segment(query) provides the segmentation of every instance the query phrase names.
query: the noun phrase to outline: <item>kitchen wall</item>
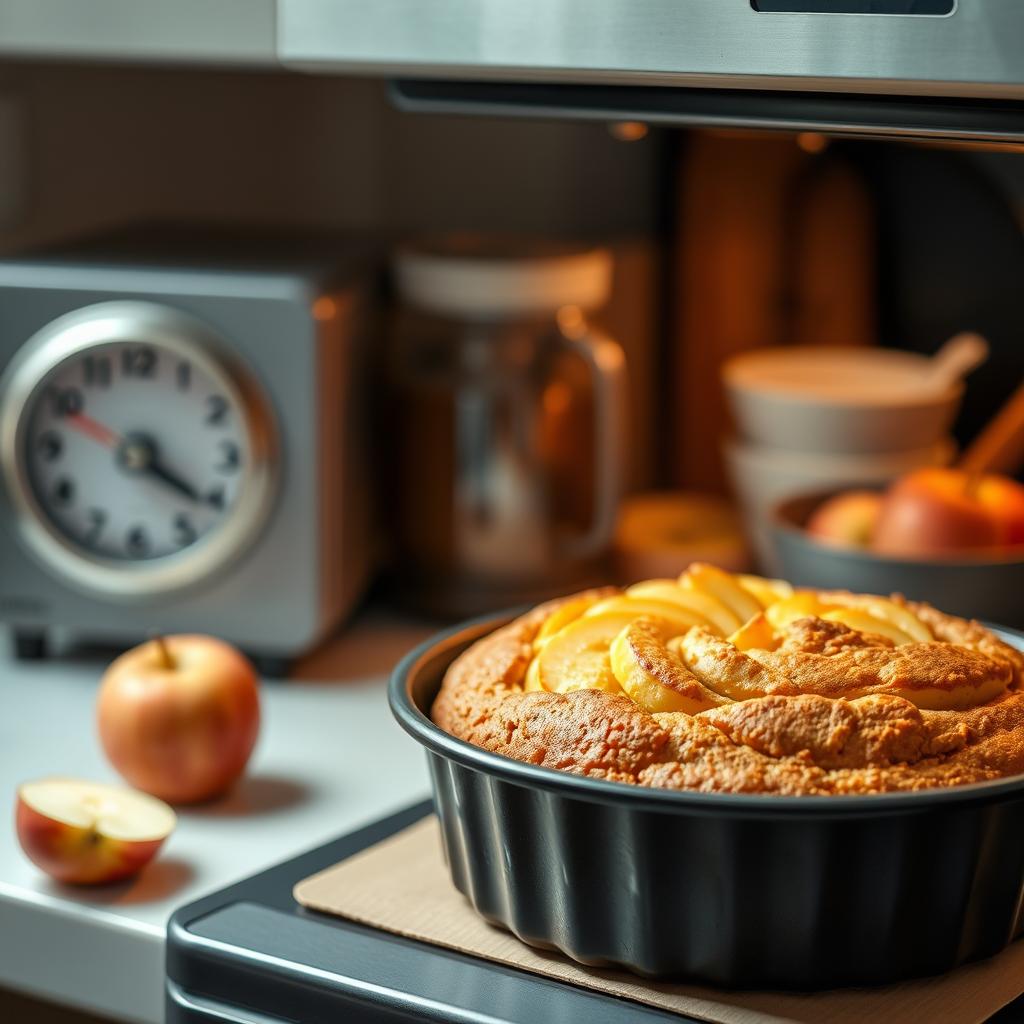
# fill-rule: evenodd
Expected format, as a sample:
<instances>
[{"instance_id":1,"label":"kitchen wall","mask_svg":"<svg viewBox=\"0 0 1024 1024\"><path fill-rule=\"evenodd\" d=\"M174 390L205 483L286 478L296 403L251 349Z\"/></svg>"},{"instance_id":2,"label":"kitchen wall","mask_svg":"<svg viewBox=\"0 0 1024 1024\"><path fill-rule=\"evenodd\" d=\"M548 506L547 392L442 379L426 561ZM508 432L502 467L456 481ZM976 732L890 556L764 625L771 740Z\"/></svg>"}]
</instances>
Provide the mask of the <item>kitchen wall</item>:
<instances>
[{"instance_id":1,"label":"kitchen wall","mask_svg":"<svg viewBox=\"0 0 1024 1024\"><path fill-rule=\"evenodd\" d=\"M30 196L19 225L2 233L5 246L103 224L144 217L187 217L362 228L426 229L440 227L626 235L649 230L656 217L654 140L626 143L615 140L603 125L403 115L389 106L384 82L275 73L9 65L0 72L0 94L23 100Z\"/></svg>"}]
</instances>

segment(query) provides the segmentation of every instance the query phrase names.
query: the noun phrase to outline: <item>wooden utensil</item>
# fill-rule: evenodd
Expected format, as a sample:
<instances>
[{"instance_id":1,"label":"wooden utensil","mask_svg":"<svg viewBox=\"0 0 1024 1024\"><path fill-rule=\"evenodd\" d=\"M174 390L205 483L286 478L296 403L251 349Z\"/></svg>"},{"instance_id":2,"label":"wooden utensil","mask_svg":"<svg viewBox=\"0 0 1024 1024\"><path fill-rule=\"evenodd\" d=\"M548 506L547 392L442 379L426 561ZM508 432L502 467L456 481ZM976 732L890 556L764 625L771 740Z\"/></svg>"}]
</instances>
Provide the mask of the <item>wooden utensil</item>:
<instances>
[{"instance_id":1,"label":"wooden utensil","mask_svg":"<svg viewBox=\"0 0 1024 1024\"><path fill-rule=\"evenodd\" d=\"M996 472L1011 475L1018 471L1024 463L1024 383L1022 383L999 412L968 448L960 460L960 467L975 476L988 472Z\"/></svg>"}]
</instances>

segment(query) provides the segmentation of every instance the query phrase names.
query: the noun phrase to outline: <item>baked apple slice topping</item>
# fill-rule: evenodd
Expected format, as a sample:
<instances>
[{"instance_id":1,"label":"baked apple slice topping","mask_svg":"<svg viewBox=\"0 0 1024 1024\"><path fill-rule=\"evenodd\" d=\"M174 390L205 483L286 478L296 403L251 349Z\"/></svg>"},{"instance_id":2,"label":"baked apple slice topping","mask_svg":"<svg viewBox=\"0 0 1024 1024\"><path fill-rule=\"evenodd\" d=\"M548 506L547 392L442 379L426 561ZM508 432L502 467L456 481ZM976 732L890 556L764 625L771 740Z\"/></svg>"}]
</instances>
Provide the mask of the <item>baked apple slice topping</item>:
<instances>
[{"instance_id":1,"label":"baked apple slice topping","mask_svg":"<svg viewBox=\"0 0 1024 1024\"><path fill-rule=\"evenodd\" d=\"M680 577L680 585L685 590L706 594L714 598L733 612L741 625L762 611L762 604L729 573L715 566L705 563L694 563Z\"/></svg>"},{"instance_id":2,"label":"baked apple slice topping","mask_svg":"<svg viewBox=\"0 0 1024 1024\"><path fill-rule=\"evenodd\" d=\"M626 596L632 599L655 600L681 607L701 617L702 624L723 636L730 634L742 625L737 615L729 608L711 595L694 589L685 589L675 580L666 579L645 581L630 587L626 592Z\"/></svg>"},{"instance_id":3,"label":"baked apple slice topping","mask_svg":"<svg viewBox=\"0 0 1024 1024\"><path fill-rule=\"evenodd\" d=\"M636 617L628 613L611 611L596 615L581 617L571 622L546 642L534 660L536 667L536 678L533 684L543 690L562 693L578 689L597 689L618 694L621 689L611 668L609 652L612 640Z\"/></svg>"},{"instance_id":4,"label":"baked apple slice topping","mask_svg":"<svg viewBox=\"0 0 1024 1024\"><path fill-rule=\"evenodd\" d=\"M663 622L674 629L673 635L685 633L690 627L708 625L707 620L693 610L672 602L627 595L621 595L600 602L587 611L585 617L595 617L610 613L615 614L625 614L632 620L641 616L649 617Z\"/></svg>"},{"instance_id":5,"label":"baked apple slice topping","mask_svg":"<svg viewBox=\"0 0 1024 1024\"><path fill-rule=\"evenodd\" d=\"M694 675L718 694L737 701L777 694L791 695L799 692L798 688L781 672L739 650L727 640L718 638L704 630L693 629L680 639L679 650L683 662Z\"/></svg>"},{"instance_id":6,"label":"baked apple slice topping","mask_svg":"<svg viewBox=\"0 0 1024 1024\"><path fill-rule=\"evenodd\" d=\"M600 598L592 594L585 594L562 603L545 619L534 640L534 650L538 651L555 635L570 623L581 617L589 609L599 602Z\"/></svg>"},{"instance_id":7,"label":"baked apple slice topping","mask_svg":"<svg viewBox=\"0 0 1024 1024\"><path fill-rule=\"evenodd\" d=\"M884 637L892 641L894 645L899 646L913 642L913 638L897 626L871 614L863 608L848 607L823 610L819 617L825 621L838 622L859 633Z\"/></svg>"},{"instance_id":8,"label":"baked apple slice topping","mask_svg":"<svg viewBox=\"0 0 1024 1024\"><path fill-rule=\"evenodd\" d=\"M650 713L677 712L696 714L729 702L803 693L852 698L871 693L898 695L925 709L965 708L992 700L1012 682L1012 672L980 650L965 650L952 643L949 658L961 657L963 666L952 665L944 682L915 678L916 655L900 649L936 640L929 626L900 601L872 595L794 590L785 582L753 576L734 576L714 566L696 563L677 580L647 580L610 597L590 594L566 601L545 620L534 641L535 653L523 680L523 689L564 693L585 688L626 695Z\"/></svg>"},{"instance_id":9,"label":"baked apple slice topping","mask_svg":"<svg viewBox=\"0 0 1024 1024\"><path fill-rule=\"evenodd\" d=\"M722 697L706 687L684 664L676 651L668 646L663 625L654 620L641 618L624 628L612 642L610 654L612 670L622 689L635 703L652 713L673 711L694 714L726 703Z\"/></svg>"},{"instance_id":10,"label":"baked apple slice topping","mask_svg":"<svg viewBox=\"0 0 1024 1024\"><path fill-rule=\"evenodd\" d=\"M728 638L729 642L740 651L746 651L754 649L767 650L775 650L782 638L774 631L764 612L759 612L739 629Z\"/></svg>"},{"instance_id":11,"label":"baked apple slice topping","mask_svg":"<svg viewBox=\"0 0 1024 1024\"><path fill-rule=\"evenodd\" d=\"M786 581L745 574L736 575L737 582L765 608L792 595L794 591L792 585Z\"/></svg>"},{"instance_id":12,"label":"baked apple slice topping","mask_svg":"<svg viewBox=\"0 0 1024 1024\"><path fill-rule=\"evenodd\" d=\"M841 605L863 609L874 618L890 624L910 638L906 642L929 642L935 639L929 627L906 608L889 599L870 595L843 595L840 599Z\"/></svg>"}]
</instances>

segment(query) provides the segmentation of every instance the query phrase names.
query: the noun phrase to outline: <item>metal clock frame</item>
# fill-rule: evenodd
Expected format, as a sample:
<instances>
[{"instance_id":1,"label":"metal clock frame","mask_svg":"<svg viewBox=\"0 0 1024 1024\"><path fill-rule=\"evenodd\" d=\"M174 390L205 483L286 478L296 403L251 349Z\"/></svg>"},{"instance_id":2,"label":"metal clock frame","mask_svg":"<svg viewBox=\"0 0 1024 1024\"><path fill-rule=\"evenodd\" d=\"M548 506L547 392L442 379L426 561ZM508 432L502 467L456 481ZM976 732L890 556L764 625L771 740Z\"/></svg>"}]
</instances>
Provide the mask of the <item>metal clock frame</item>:
<instances>
[{"instance_id":1,"label":"metal clock frame","mask_svg":"<svg viewBox=\"0 0 1024 1024\"><path fill-rule=\"evenodd\" d=\"M142 301L110 301L79 308L45 325L21 347L0 379L0 468L11 500L17 531L27 550L51 573L87 592L125 601L158 597L196 585L240 557L265 524L275 494L279 471L277 426L270 403L253 375L210 328L190 315L170 307ZM211 377L241 412L250 450L237 498L224 523L183 551L139 563L123 562L86 553L52 523L35 496L25 464L25 434L30 406L52 372L69 359L96 346L120 342L144 343L188 359Z\"/></svg>"}]
</instances>

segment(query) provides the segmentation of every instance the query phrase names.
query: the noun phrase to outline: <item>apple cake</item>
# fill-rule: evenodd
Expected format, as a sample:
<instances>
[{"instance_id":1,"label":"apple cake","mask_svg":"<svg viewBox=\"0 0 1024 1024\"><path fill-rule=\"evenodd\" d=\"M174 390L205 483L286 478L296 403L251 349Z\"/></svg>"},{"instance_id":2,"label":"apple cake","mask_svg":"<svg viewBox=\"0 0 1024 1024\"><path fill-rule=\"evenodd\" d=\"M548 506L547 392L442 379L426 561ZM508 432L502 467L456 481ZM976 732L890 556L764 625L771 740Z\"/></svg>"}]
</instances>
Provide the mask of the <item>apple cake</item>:
<instances>
[{"instance_id":1,"label":"apple cake","mask_svg":"<svg viewBox=\"0 0 1024 1024\"><path fill-rule=\"evenodd\" d=\"M669 789L776 794L861 794L967 784L1024 772L1024 656L979 623L947 615L925 603L838 591L795 590L783 581L727 573L710 565L694 564L677 580L651 580L626 589L596 589L542 605L473 644L450 666L432 710L435 723L456 737L518 760L591 777Z\"/></svg>"}]
</instances>

